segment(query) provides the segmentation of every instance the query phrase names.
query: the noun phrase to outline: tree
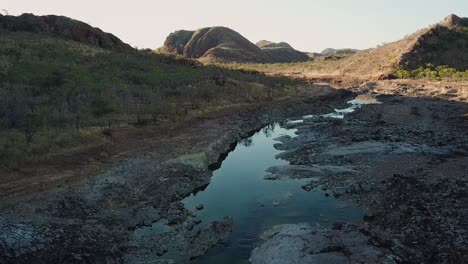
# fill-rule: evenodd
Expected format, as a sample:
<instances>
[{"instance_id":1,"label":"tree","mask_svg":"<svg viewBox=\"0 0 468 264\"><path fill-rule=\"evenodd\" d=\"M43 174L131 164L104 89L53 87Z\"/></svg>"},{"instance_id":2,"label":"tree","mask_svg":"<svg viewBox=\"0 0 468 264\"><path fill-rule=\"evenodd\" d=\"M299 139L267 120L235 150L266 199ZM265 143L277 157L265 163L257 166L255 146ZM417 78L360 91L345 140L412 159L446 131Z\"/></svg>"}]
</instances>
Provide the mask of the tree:
<instances>
[{"instance_id":1,"label":"tree","mask_svg":"<svg viewBox=\"0 0 468 264\"><path fill-rule=\"evenodd\" d=\"M103 97L99 96L92 100L90 105L91 111L94 117L95 117L101 120L100 121L101 128L103 127L102 118L109 114L114 112L115 111L110 102L106 100ZM108 126L110 129L110 120L108 120Z\"/></svg>"}]
</instances>

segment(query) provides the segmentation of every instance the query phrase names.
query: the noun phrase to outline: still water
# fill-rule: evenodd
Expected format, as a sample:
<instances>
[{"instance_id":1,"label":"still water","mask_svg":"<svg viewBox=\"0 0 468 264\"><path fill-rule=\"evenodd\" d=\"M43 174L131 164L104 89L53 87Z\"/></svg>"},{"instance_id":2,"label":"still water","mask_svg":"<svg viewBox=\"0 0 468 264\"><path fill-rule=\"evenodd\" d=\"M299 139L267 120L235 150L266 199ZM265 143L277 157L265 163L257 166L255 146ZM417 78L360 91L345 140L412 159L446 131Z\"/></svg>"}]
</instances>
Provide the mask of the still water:
<instances>
[{"instance_id":1,"label":"still water","mask_svg":"<svg viewBox=\"0 0 468 264\"><path fill-rule=\"evenodd\" d=\"M276 165L288 165L287 161L276 159L275 156L281 152L272 147L277 141L273 140L283 135L295 136L295 130L283 128L276 123L264 128L252 136L240 142L222 163L219 169L215 170L210 184L202 191L192 195L183 200L187 208L195 212L198 218L206 224L210 221L219 220L226 216L232 217L234 221L233 231L227 243L211 249L208 254L193 261L195 263L249 263L248 259L251 251L258 243L258 236L266 229L277 224L306 222L314 224L324 225L342 221L355 222L362 220L362 210L346 202L335 200L332 195L326 196L324 191L316 188L310 192L305 191L300 187L309 180L284 180L270 181L263 179L268 167ZM205 209L197 211L196 206L203 203Z\"/></svg>"}]
</instances>

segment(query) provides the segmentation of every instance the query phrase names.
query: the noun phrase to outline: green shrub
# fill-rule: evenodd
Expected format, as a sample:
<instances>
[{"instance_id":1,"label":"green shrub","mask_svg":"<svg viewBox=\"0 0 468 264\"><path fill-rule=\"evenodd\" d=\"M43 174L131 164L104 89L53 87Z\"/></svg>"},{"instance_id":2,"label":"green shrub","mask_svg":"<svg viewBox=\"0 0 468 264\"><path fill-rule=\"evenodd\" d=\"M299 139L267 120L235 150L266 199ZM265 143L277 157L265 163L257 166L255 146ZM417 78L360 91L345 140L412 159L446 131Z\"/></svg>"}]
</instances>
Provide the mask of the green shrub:
<instances>
[{"instance_id":1,"label":"green shrub","mask_svg":"<svg viewBox=\"0 0 468 264\"><path fill-rule=\"evenodd\" d=\"M402 79L409 78L435 79L439 78L448 79L457 79L468 78L468 70L462 71L458 71L454 68L452 68L446 65L443 65L435 67L431 64L427 64L426 67L420 67L414 70L410 71L400 68L395 72L395 76Z\"/></svg>"},{"instance_id":2,"label":"green shrub","mask_svg":"<svg viewBox=\"0 0 468 264\"><path fill-rule=\"evenodd\" d=\"M401 79L404 79L412 77L411 76L411 74L408 70L402 69L401 68L399 69L395 72L395 76Z\"/></svg>"}]
</instances>

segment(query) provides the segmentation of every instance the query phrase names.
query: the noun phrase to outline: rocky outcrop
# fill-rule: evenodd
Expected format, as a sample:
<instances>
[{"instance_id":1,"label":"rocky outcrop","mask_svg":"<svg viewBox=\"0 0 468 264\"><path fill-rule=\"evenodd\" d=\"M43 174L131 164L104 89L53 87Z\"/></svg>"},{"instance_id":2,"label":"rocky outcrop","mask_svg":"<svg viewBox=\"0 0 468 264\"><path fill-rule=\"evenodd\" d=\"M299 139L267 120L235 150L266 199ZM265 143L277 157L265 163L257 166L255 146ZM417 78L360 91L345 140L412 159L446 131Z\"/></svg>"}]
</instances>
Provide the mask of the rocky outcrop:
<instances>
[{"instance_id":1,"label":"rocky outcrop","mask_svg":"<svg viewBox=\"0 0 468 264\"><path fill-rule=\"evenodd\" d=\"M117 51L124 51L133 49L128 45L115 36L109 33L104 32L98 28L95 28L83 22L62 16L49 15L45 16L36 16L32 14L23 14L19 16L5 16L0 14L0 32L27 32L54 35L66 38L89 45L106 49Z\"/></svg>"},{"instance_id":2,"label":"rocky outcrop","mask_svg":"<svg viewBox=\"0 0 468 264\"><path fill-rule=\"evenodd\" d=\"M268 58L259 48L235 31L225 27L211 27L209 28L203 28L196 31L187 31L183 30L174 32L169 35L164 44L165 49L169 52L181 55L187 58L199 59L206 62L267 62Z\"/></svg>"},{"instance_id":3,"label":"rocky outcrop","mask_svg":"<svg viewBox=\"0 0 468 264\"><path fill-rule=\"evenodd\" d=\"M462 71L468 68L468 18L461 18L452 14L445 18L444 20L428 29L420 32L408 48L401 54L398 65L402 68L413 70L419 67L425 67L428 63L436 66L445 65Z\"/></svg>"},{"instance_id":4,"label":"rocky outcrop","mask_svg":"<svg viewBox=\"0 0 468 264\"><path fill-rule=\"evenodd\" d=\"M468 25L468 18L461 18L454 14L452 14L448 16L437 25L443 26L448 28L452 28L467 27Z\"/></svg>"},{"instance_id":5,"label":"rocky outcrop","mask_svg":"<svg viewBox=\"0 0 468 264\"><path fill-rule=\"evenodd\" d=\"M283 42L276 43L264 40L263 40L255 44L260 48L261 48L264 53L266 53L272 62L285 63L292 62L309 61L309 56L305 53L295 50L292 46L287 43Z\"/></svg>"},{"instance_id":6,"label":"rocky outcrop","mask_svg":"<svg viewBox=\"0 0 468 264\"><path fill-rule=\"evenodd\" d=\"M322 52L321 56L315 58L319 60L340 60L340 63L334 63L321 69L308 71L308 76L316 76L322 78L325 76L340 79L349 79L365 81L374 80L385 80L397 78L395 74L399 69L411 71L420 67L427 68L432 68L445 65L460 71L465 71L468 67L468 18L461 18L455 15L450 15L442 21L428 28L420 30L406 37L394 42L384 44L374 48L359 51L352 54L347 53L341 54L333 49L327 49ZM346 49L340 52L346 52Z\"/></svg>"},{"instance_id":7,"label":"rocky outcrop","mask_svg":"<svg viewBox=\"0 0 468 264\"><path fill-rule=\"evenodd\" d=\"M209 28L203 28L196 31L191 31L181 30L170 34L167 38L164 44L165 50L171 53L181 55L187 58L197 59L204 62L235 62L244 63L248 62L259 63L290 62L305 61L309 59L307 55L294 49L288 44L283 42L279 43L275 43L267 41L261 41L256 45L252 43L240 34L233 30L225 27L211 27Z\"/></svg>"}]
</instances>

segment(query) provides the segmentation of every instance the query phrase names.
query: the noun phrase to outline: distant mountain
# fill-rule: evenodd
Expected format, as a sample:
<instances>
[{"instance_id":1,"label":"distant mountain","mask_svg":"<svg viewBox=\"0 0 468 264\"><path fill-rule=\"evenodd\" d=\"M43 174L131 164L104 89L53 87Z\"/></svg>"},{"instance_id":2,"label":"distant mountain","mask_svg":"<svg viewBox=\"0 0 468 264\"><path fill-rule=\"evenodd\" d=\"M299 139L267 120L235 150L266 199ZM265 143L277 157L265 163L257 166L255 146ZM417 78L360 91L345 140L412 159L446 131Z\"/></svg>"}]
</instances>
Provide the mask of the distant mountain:
<instances>
[{"instance_id":1,"label":"distant mountain","mask_svg":"<svg viewBox=\"0 0 468 264\"><path fill-rule=\"evenodd\" d=\"M320 53L312 52L306 52L306 55L311 59L315 59L321 57L322 57L324 56Z\"/></svg>"},{"instance_id":2,"label":"distant mountain","mask_svg":"<svg viewBox=\"0 0 468 264\"><path fill-rule=\"evenodd\" d=\"M358 49L345 48L341 49L328 48L324 50L320 53L320 54L324 56L328 56L338 54L353 54L359 51Z\"/></svg>"},{"instance_id":3,"label":"distant mountain","mask_svg":"<svg viewBox=\"0 0 468 264\"><path fill-rule=\"evenodd\" d=\"M236 31L225 27L210 27L200 29L196 31L181 30L170 34L167 38L164 44L164 49L170 53L182 55L187 58L197 59L204 62L228 62L251 63L264 63L287 62L307 61L309 57L305 54L294 49L288 44L283 42L279 43L275 43L268 41L261 41L256 45L252 43Z\"/></svg>"},{"instance_id":4,"label":"distant mountain","mask_svg":"<svg viewBox=\"0 0 468 264\"><path fill-rule=\"evenodd\" d=\"M264 40L262 40L258 42L257 41L256 45L261 48L291 48L292 50L292 46L285 42L283 42L275 43L270 41Z\"/></svg>"},{"instance_id":5,"label":"distant mountain","mask_svg":"<svg viewBox=\"0 0 468 264\"><path fill-rule=\"evenodd\" d=\"M285 42L274 43L274 42L263 40L255 44L262 49L264 53L266 53L272 62L281 63L308 61L310 58L306 53L295 50L292 46Z\"/></svg>"},{"instance_id":6,"label":"distant mountain","mask_svg":"<svg viewBox=\"0 0 468 264\"><path fill-rule=\"evenodd\" d=\"M99 29L92 27L86 23L62 16L49 15L47 16L38 16L31 14L23 14L19 16L5 16L0 14L0 32L23 32L40 33L62 37L86 44L102 48L109 49L116 51L123 51L133 49L129 45L123 42L118 38L110 33L106 33Z\"/></svg>"},{"instance_id":7,"label":"distant mountain","mask_svg":"<svg viewBox=\"0 0 468 264\"><path fill-rule=\"evenodd\" d=\"M249 41L244 37L235 31L225 27L211 27L200 29L196 31L189 31L183 30L172 33L168 36L164 44L164 48L169 52L181 55L188 58L198 59L202 61L209 62L269 62L268 57L263 53L261 49Z\"/></svg>"}]
</instances>

